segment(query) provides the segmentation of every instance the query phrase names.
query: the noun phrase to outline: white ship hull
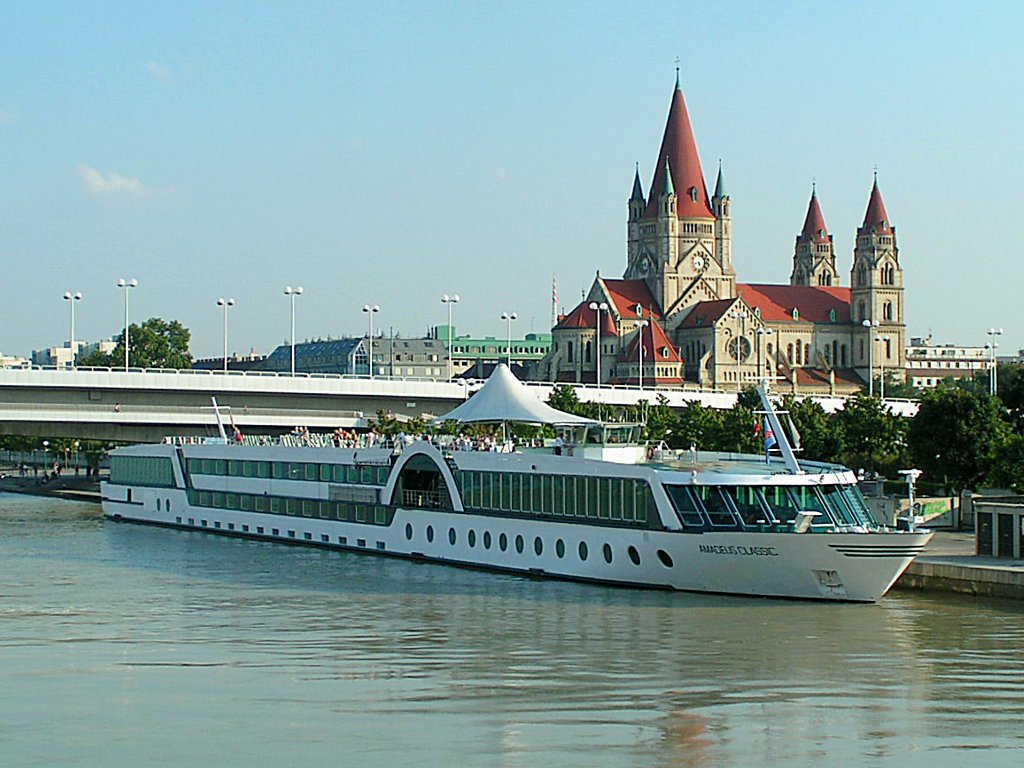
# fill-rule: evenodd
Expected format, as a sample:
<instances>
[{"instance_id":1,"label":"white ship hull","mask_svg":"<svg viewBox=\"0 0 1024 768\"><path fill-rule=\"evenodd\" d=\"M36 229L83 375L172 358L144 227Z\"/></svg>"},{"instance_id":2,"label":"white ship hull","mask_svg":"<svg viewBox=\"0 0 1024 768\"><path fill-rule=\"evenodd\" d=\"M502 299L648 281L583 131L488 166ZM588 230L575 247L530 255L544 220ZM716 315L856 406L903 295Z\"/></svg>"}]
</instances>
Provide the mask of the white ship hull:
<instances>
[{"instance_id":1,"label":"white ship hull","mask_svg":"<svg viewBox=\"0 0 1024 768\"><path fill-rule=\"evenodd\" d=\"M927 543L931 533L880 532L784 533L745 531L695 533L598 526L570 522L500 517L456 511L397 508L389 526L188 505L188 494L181 488L132 487L107 483L103 484L103 512L111 519L162 525L212 533L331 547L536 575L640 587L759 596L866 602L878 601Z\"/></svg>"}]
</instances>

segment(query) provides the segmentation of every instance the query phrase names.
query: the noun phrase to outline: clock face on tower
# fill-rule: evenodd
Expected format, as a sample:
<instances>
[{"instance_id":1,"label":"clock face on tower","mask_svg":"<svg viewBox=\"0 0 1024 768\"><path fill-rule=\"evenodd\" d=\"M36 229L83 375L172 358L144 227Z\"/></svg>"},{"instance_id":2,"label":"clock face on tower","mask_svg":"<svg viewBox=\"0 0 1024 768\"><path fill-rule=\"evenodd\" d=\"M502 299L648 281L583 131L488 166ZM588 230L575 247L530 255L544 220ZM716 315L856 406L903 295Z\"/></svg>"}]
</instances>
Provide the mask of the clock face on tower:
<instances>
[{"instance_id":1,"label":"clock face on tower","mask_svg":"<svg viewBox=\"0 0 1024 768\"><path fill-rule=\"evenodd\" d=\"M698 255L693 258L692 263L694 268L699 271L703 270L706 265L706 262L703 256Z\"/></svg>"}]
</instances>

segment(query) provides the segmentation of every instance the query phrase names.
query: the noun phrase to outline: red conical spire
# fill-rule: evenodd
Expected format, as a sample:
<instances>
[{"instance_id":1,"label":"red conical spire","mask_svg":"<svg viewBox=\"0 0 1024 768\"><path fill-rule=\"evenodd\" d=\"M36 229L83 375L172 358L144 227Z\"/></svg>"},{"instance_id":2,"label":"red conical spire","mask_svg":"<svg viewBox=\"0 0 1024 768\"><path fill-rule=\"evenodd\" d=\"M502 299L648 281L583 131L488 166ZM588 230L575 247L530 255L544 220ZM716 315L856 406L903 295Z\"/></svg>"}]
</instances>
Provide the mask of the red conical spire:
<instances>
[{"instance_id":1,"label":"red conical spire","mask_svg":"<svg viewBox=\"0 0 1024 768\"><path fill-rule=\"evenodd\" d=\"M657 216L659 197L665 188L665 173L666 161L670 170L672 185L677 196L677 217L682 218L694 217L703 218L714 218L701 167L694 136L682 91L677 81L671 104L667 123L655 168L655 174L652 180L645 217Z\"/></svg>"},{"instance_id":2,"label":"red conical spire","mask_svg":"<svg viewBox=\"0 0 1024 768\"><path fill-rule=\"evenodd\" d=\"M882 233L891 232L891 226L877 182L877 174L876 174L867 209L861 231L866 233L874 229L875 232Z\"/></svg>"},{"instance_id":3,"label":"red conical spire","mask_svg":"<svg viewBox=\"0 0 1024 768\"><path fill-rule=\"evenodd\" d=\"M828 242L829 236L816 194L813 190L799 242L814 242L823 243Z\"/></svg>"}]
</instances>

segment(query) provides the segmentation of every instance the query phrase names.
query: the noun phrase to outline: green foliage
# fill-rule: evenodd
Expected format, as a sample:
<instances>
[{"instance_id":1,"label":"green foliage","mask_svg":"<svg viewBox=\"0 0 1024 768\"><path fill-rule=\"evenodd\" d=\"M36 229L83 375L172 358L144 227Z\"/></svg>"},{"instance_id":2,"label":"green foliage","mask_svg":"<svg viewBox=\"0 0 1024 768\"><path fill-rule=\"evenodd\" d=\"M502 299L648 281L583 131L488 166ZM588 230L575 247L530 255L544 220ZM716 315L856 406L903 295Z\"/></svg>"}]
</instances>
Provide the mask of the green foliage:
<instances>
[{"instance_id":1,"label":"green foliage","mask_svg":"<svg viewBox=\"0 0 1024 768\"><path fill-rule=\"evenodd\" d=\"M831 417L818 403L808 398L797 400L790 395L784 398L781 410L787 410L800 435L802 447L799 457L817 461L835 461L842 452L843 446L839 429L834 425Z\"/></svg>"},{"instance_id":2,"label":"green foliage","mask_svg":"<svg viewBox=\"0 0 1024 768\"><path fill-rule=\"evenodd\" d=\"M129 328L129 364L133 367L179 369L191 369L193 362L189 347L191 332L176 320L168 321L158 318L151 318L140 325L131 324ZM122 366L124 362L124 331L115 338L117 345L111 353L103 354L98 351L80 358L78 364L83 367L115 367Z\"/></svg>"},{"instance_id":3,"label":"green foliage","mask_svg":"<svg viewBox=\"0 0 1024 768\"><path fill-rule=\"evenodd\" d=\"M677 426L673 436L668 442L671 447L688 449L692 446L704 450L716 450L714 443L721 431L722 411L706 407L695 400L679 413Z\"/></svg>"},{"instance_id":4,"label":"green foliage","mask_svg":"<svg viewBox=\"0 0 1024 768\"><path fill-rule=\"evenodd\" d=\"M1007 436L1003 445L999 447L993 460L988 479L989 484L994 487L1009 489L1017 493L1024 493L1024 435L1013 433Z\"/></svg>"},{"instance_id":5,"label":"green foliage","mask_svg":"<svg viewBox=\"0 0 1024 768\"><path fill-rule=\"evenodd\" d=\"M905 463L906 425L904 420L894 416L884 407L879 399L858 394L846 401L844 407L833 415L833 425L839 433L840 451L837 457L842 464L854 469L862 468L892 477Z\"/></svg>"},{"instance_id":6,"label":"green foliage","mask_svg":"<svg viewBox=\"0 0 1024 768\"><path fill-rule=\"evenodd\" d=\"M930 481L942 481L947 488L955 492L983 485L994 468L994 462L1001 448L1006 444L1009 432L999 400L986 394L978 394L955 385L944 384L922 395L919 411L911 423L908 435L911 456L915 466L923 471Z\"/></svg>"}]
</instances>

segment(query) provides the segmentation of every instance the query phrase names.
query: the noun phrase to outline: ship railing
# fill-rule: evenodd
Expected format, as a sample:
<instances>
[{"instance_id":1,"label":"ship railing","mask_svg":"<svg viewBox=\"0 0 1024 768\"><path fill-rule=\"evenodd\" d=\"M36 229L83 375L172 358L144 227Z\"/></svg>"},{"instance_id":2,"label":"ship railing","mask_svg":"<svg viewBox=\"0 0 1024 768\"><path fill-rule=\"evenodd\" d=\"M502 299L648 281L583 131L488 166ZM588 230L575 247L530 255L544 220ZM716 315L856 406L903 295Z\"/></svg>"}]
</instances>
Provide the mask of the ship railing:
<instances>
[{"instance_id":1,"label":"ship railing","mask_svg":"<svg viewBox=\"0 0 1024 768\"><path fill-rule=\"evenodd\" d=\"M445 503L445 494L439 491L421 490L403 489L401 493L401 504L406 507L423 508L442 508Z\"/></svg>"}]
</instances>

